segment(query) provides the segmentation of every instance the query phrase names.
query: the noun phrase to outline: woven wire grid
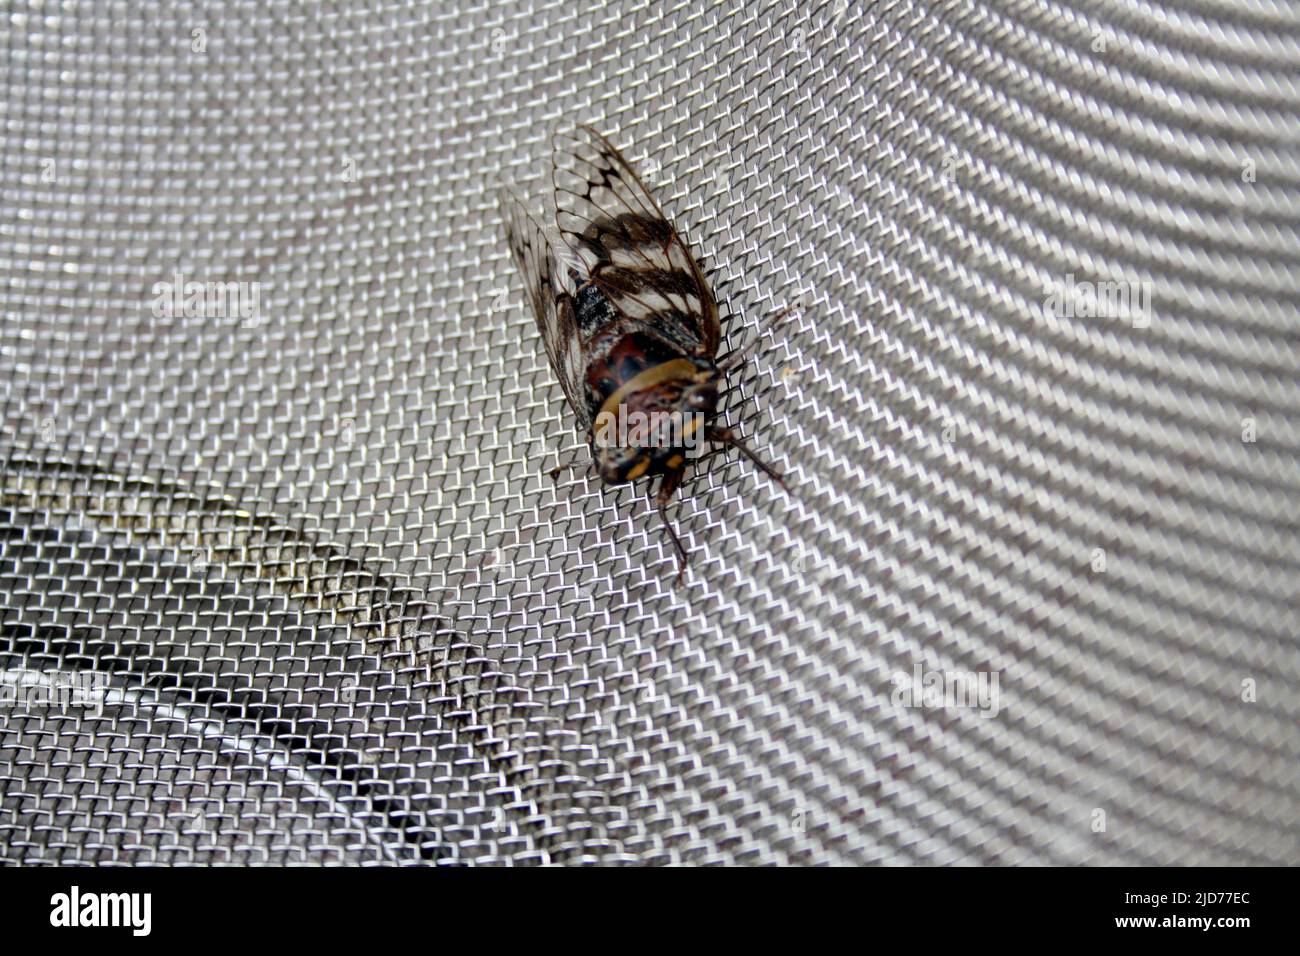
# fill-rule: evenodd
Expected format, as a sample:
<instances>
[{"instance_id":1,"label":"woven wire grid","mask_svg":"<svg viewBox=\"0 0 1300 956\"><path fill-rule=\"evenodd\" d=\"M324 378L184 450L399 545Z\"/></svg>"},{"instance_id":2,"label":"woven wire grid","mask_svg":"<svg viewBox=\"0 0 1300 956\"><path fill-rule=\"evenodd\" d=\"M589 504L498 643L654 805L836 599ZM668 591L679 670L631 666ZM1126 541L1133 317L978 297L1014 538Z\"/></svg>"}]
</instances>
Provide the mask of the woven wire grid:
<instances>
[{"instance_id":1,"label":"woven wire grid","mask_svg":"<svg viewBox=\"0 0 1300 956\"><path fill-rule=\"evenodd\" d=\"M1300 489L1300 9L1275 3L812 2L656 3L257 3L0 3L3 473L0 672L25 686L90 672L104 681L93 701L0 706L0 860L31 863L673 863L1295 863L1300 812L1300 656L1297 652ZM543 472L578 445L502 238L496 186L546 176L550 130L585 120L609 134L640 169L716 284L729 348L755 337L765 314L800 307L729 383L726 416L789 476L785 496L732 452L711 456L687 482L672 512L694 557L685 583L642 487L607 488L581 469L552 482ZM255 315L159 315L155 290L176 277L257 284ZM903 706L898 675L997 675L998 707ZM1112 282L1150 298L1141 314L1063 308L1051 298L1066 282Z\"/></svg>"}]
</instances>

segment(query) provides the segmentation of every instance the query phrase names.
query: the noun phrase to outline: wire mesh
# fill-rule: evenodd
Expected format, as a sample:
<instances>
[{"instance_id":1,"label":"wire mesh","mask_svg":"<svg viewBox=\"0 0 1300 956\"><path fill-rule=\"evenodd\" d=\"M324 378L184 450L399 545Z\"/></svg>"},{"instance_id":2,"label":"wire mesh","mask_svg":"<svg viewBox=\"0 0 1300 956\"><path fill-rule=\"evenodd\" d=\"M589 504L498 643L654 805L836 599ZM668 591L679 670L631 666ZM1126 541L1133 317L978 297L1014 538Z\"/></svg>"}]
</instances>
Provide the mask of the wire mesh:
<instances>
[{"instance_id":1,"label":"wire mesh","mask_svg":"<svg viewBox=\"0 0 1300 956\"><path fill-rule=\"evenodd\" d=\"M1300 178L1300 13L1293 5L977 2L258 3L0 4L2 136L0 622L0 860L30 863L1295 863L1300 819L1300 655L1297 650ZM711 456L688 481L673 512L694 558L685 583L641 488L603 488L591 474L544 475L574 435L501 235L496 186L544 176L551 129L584 120L606 131L638 167L715 282L730 346L753 337L763 315L797 302L799 314L729 382L727 417L785 471L795 491L783 496L732 453ZM971 675L978 700L945 697Z\"/></svg>"}]
</instances>

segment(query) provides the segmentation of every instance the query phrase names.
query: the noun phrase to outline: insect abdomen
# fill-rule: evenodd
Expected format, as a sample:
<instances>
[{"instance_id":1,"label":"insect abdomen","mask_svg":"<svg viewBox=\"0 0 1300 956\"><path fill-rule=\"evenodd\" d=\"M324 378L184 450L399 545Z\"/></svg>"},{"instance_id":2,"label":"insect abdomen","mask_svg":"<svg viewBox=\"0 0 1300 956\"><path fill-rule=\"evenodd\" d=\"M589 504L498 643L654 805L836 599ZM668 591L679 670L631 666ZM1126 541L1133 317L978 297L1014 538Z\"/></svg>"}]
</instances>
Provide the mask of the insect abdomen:
<instances>
[{"instance_id":1,"label":"insect abdomen","mask_svg":"<svg viewBox=\"0 0 1300 956\"><path fill-rule=\"evenodd\" d=\"M588 282L579 288L574 301L574 309L580 334L585 343L603 329L617 321L620 317L607 296L592 283Z\"/></svg>"}]
</instances>

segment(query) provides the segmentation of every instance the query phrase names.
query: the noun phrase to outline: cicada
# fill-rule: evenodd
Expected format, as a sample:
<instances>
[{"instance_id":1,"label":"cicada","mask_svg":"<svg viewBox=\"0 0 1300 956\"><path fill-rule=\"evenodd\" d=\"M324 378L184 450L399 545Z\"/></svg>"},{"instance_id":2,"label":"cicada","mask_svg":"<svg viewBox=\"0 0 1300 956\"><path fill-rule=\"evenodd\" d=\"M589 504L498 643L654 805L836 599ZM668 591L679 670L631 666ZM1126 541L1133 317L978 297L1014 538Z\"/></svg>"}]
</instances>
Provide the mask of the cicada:
<instances>
[{"instance_id":1,"label":"cicada","mask_svg":"<svg viewBox=\"0 0 1300 956\"><path fill-rule=\"evenodd\" d=\"M784 489L784 479L716 418L724 377L747 356L743 349L719 364L720 326L717 302L695 258L625 158L602 134L586 126L555 134L552 145L553 229L544 228L510 187L503 188L501 198L509 247L529 295L546 353L580 427L585 430L593 464L604 483L619 484L659 476L654 503L679 557L679 581L688 563L687 551L667 515L667 508L704 441L736 448Z\"/></svg>"}]
</instances>

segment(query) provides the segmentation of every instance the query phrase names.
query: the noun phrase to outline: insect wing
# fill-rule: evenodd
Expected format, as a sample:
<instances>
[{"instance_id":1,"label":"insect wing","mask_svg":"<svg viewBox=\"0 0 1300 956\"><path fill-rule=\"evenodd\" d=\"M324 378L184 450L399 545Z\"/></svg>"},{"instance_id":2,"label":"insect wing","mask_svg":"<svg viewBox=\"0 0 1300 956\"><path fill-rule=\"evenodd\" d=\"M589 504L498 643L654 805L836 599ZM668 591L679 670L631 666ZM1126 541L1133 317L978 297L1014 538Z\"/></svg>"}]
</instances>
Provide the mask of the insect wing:
<instances>
[{"instance_id":1,"label":"insect wing","mask_svg":"<svg viewBox=\"0 0 1300 956\"><path fill-rule=\"evenodd\" d=\"M553 176L557 229L569 249L583 261L591 276L621 315L679 329L691 351L710 356L715 355L721 337L716 303L700 269L683 242L621 153L599 133L586 126L556 134L554 139Z\"/></svg>"},{"instance_id":2,"label":"insect wing","mask_svg":"<svg viewBox=\"0 0 1300 956\"><path fill-rule=\"evenodd\" d=\"M509 190L502 190L501 203L505 218L508 244L533 306L534 313L550 363L583 430L590 427L590 415L584 396L583 381L585 362L571 295L566 289L560 273L560 262L543 230L521 200Z\"/></svg>"}]
</instances>

